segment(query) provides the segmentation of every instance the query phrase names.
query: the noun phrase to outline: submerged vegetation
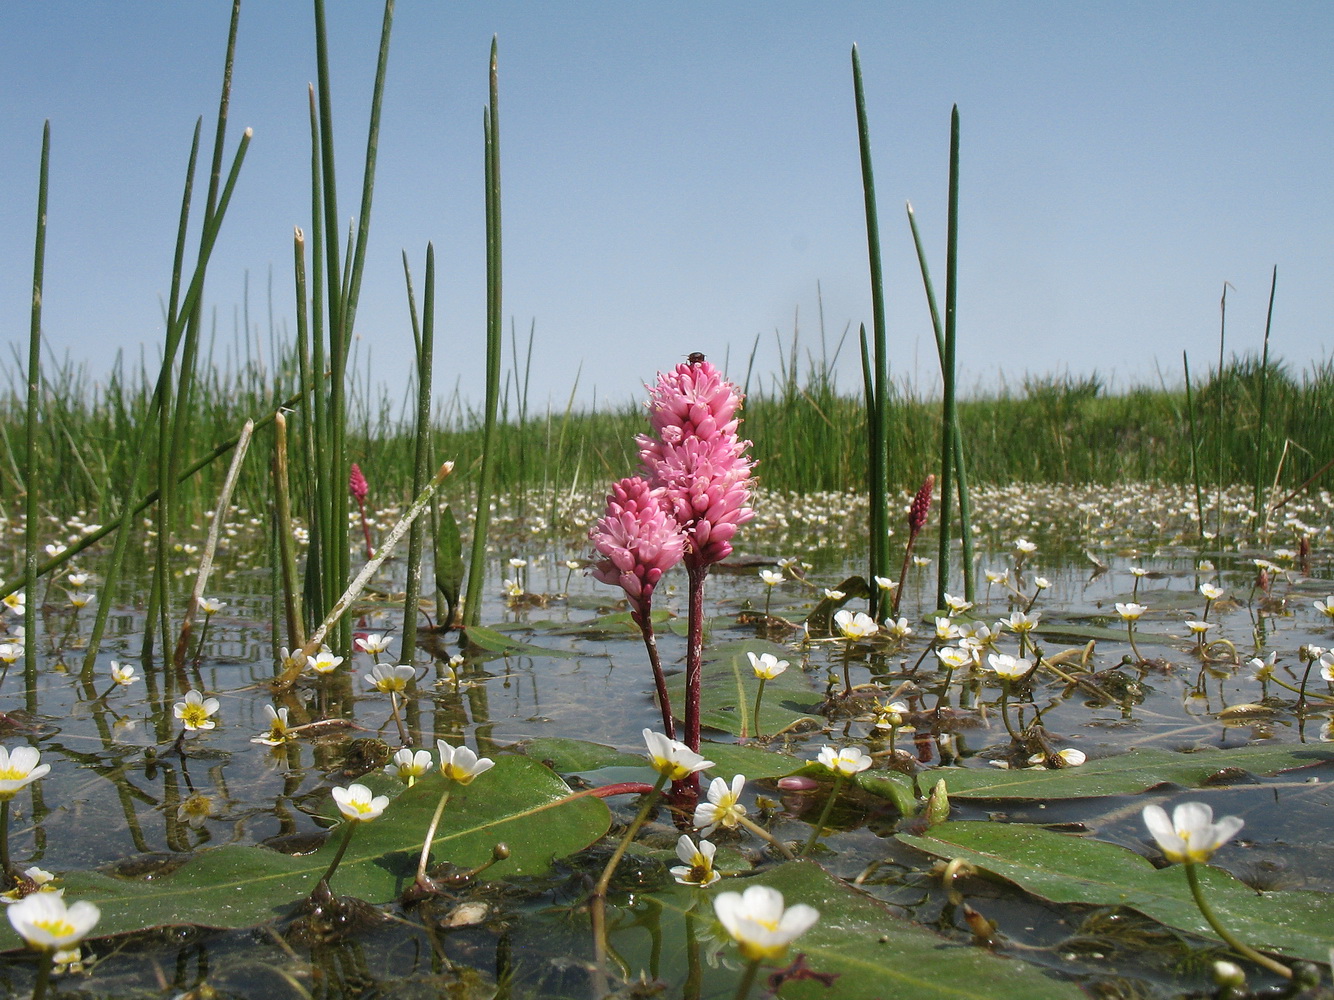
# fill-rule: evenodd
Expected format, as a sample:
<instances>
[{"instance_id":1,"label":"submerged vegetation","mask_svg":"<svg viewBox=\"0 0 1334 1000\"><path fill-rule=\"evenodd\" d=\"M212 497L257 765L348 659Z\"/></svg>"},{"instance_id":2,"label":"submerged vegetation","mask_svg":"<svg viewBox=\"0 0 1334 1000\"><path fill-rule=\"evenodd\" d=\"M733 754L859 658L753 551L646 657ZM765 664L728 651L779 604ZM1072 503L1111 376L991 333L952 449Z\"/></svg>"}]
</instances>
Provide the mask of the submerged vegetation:
<instances>
[{"instance_id":1,"label":"submerged vegetation","mask_svg":"<svg viewBox=\"0 0 1334 1000\"><path fill-rule=\"evenodd\" d=\"M21 995L608 997L935 997L1330 996L1328 962L1334 898L1328 863L1334 683L1332 366L1293 376L1268 355L1219 365L1202 383L1109 393L1096 378L1030 378L1019 393L969 398L954 387L958 110L951 117L951 214L941 345L944 405L892 380L878 289L878 233L857 54L853 60L877 318L861 338L863 392L842 390L824 346L802 362L795 333L778 377L725 375L700 354L662 374L641 407L532 414L522 369L502 379L498 46L492 41L485 129L488 372L480 411L461 392L433 402L434 253L427 247L420 314L404 254L416 349L403 398L390 398L350 353L372 199L378 115L394 6L386 4L359 210L341 251L323 2L315 0L319 82L311 93L312 225L294 234L295 339L276 336L270 362L214 367L203 339L202 278L250 137L246 132L221 184L227 101L224 87L194 271L184 265L198 138L191 154L161 367L93 381L69 362L41 371L40 310L47 162L44 144L29 362L0 400L0 696L0 896L8 906L0 987Z\"/></svg>"}]
</instances>

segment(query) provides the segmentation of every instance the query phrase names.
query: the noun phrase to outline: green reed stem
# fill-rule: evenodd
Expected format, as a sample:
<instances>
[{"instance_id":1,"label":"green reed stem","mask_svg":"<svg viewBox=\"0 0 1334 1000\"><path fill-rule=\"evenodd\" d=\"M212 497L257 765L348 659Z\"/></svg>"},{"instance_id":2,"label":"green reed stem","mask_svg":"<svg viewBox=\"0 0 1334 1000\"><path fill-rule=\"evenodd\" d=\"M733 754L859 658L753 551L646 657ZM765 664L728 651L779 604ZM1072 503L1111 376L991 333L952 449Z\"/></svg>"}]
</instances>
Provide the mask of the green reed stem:
<instances>
[{"instance_id":1,"label":"green reed stem","mask_svg":"<svg viewBox=\"0 0 1334 1000\"><path fill-rule=\"evenodd\" d=\"M890 571L889 538L889 373L881 251L867 112L859 53L854 44L851 54L866 226L873 311L873 376L867 374L869 383L867 423L870 553L869 574L872 580L877 576L888 577ZM873 585L870 596L871 615L878 618L881 613L882 591Z\"/></svg>"},{"instance_id":2,"label":"green reed stem","mask_svg":"<svg viewBox=\"0 0 1334 1000\"><path fill-rule=\"evenodd\" d=\"M971 527L971 505L961 428L956 418L953 428L951 452L957 481L964 581L964 598L971 602L975 600L975 573L973 537ZM937 345L939 362L943 371L946 364L946 339L922 242L912 206L908 203L906 210L922 277Z\"/></svg>"},{"instance_id":3,"label":"green reed stem","mask_svg":"<svg viewBox=\"0 0 1334 1000\"><path fill-rule=\"evenodd\" d=\"M1261 359L1259 411L1256 428L1254 471L1253 508L1255 512L1252 524L1263 529L1267 528L1268 519L1266 510L1262 509L1265 474L1266 435L1268 423L1269 379L1269 347L1276 287L1277 269L1276 264L1272 270L1271 283Z\"/></svg>"},{"instance_id":4,"label":"green reed stem","mask_svg":"<svg viewBox=\"0 0 1334 1000\"><path fill-rule=\"evenodd\" d=\"M278 563L281 569L281 601L284 612L288 648L298 648L304 645L305 639L301 608L295 541L292 535L293 522L290 495L287 425L286 418L280 413L275 422L274 454L272 467L275 493L275 521L274 528L278 551Z\"/></svg>"},{"instance_id":5,"label":"green reed stem","mask_svg":"<svg viewBox=\"0 0 1334 1000\"><path fill-rule=\"evenodd\" d=\"M834 786L818 820L801 852L800 857L807 857L813 849L820 836L822 831L830 816L837 798L846 779L842 772L835 772Z\"/></svg>"},{"instance_id":6,"label":"green reed stem","mask_svg":"<svg viewBox=\"0 0 1334 1000\"><path fill-rule=\"evenodd\" d=\"M148 439L153 417L159 413L167 394L174 360L184 325L182 318L191 315L202 293L205 275L205 266L214 247L252 137L252 131L247 129L241 139L220 197L216 213L204 222L200 239L199 259L183 300L176 322L167 327L162 364L143 428L134 447L130 471L123 485L117 527L130 528L135 513L132 502L146 459ZM85 672L92 671L105 627L119 575L128 547L131 530L121 530L104 571L103 600L99 601L96 618L89 640L83 666Z\"/></svg>"},{"instance_id":7,"label":"green reed stem","mask_svg":"<svg viewBox=\"0 0 1334 1000\"><path fill-rule=\"evenodd\" d=\"M1182 354L1184 371L1186 406L1188 418L1190 461L1190 471L1194 489L1198 526L1202 540L1205 529L1200 468L1198 459L1199 441L1192 391L1192 385L1187 354L1184 350Z\"/></svg>"},{"instance_id":8,"label":"green reed stem","mask_svg":"<svg viewBox=\"0 0 1334 1000\"><path fill-rule=\"evenodd\" d=\"M31 305L26 395L24 475L25 485L25 523L24 544L25 576L31 581L36 579L37 532L39 524L36 439L39 425L39 405L41 397L41 327L49 172L50 124L48 119L44 124L40 159L37 213L34 248L33 289ZM26 690L35 693L38 649L37 622L37 595L34 588L24 606L24 673ZM7 857L3 872L8 872Z\"/></svg>"},{"instance_id":9,"label":"green reed stem","mask_svg":"<svg viewBox=\"0 0 1334 1000\"><path fill-rule=\"evenodd\" d=\"M951 511L955 475L954 451L953 447L958 425L955 378L956 368L956 325L958 214L959 114L957 104L952 108L949 158L946 277L942 412L940 504L941 513L939 535L936 607L944 607L950 572ZM965 570L971 574L971 564Z\"/></svg>"},{"instance_id":10,"label":"green reed stem","mask_svg":"<svg viewBox=\"0 0 1334 1000\"><path fill-rule=\"evenodd\" d=\"M7 889L14 881L8 841L9 831L10 799L6 798L0 801L0 880Z\"/></svg>"},{"instance_id":11,"label":"green reed stem","mask_svg":"<svg viewBox=\"0 0 1334 1000\"><path fill-rule=\"evenodd\" d=\"M46 995L49 985L53 967L53 953L47 949L38 949L38 963L37 976L31 1000L45 1000Z\"/></svg>"},{"instance_id":12,"label":"green reed stem","mask_svg":"<svg viewBox=\"0 0 1334 1000\"><path fill-rule=\"evenodd\" d=\"M1293 973L1290 968L1258 952L1242 942L1223 926L1206 900L1198 878L1195 862L1187 860L1184 865L1188 882L1195 901L1203 916L1218 936L1235 951L1244 957L1285 978L1292 979Z\"/></svg>"},{"instance_id":13,"label":"green reed stem","mask_svg":"<svg viewBox=\"0 0 1334 1000\"><path fill-rule=\"evenodd\" d=\"M484 113L484 152L487 302L486 355L486 389L481 463L477 486L477 504L464 610L466 625L479 625L481 618L481 598L485 574L485 549L490 517L490 503L495 476L496 420L499 401L502 339L502 245L500 167L500 137L498 111L497 39L493 36L489 66L489 104Z\"/></svg>"},{"instance_id":14,"label":"green reed stem","mask_svg":"<svg viewBox=\"0 0 1334 1000\"><path fill-rule=\"evenodd\" d=\"M430 447L435 285L435 260L433 244L428 243L423 306L423 320L417 356L417 375L418 391L413 478L413 494L419 493L427 478ZM404 664L412 664L415 653L418 624L418 605L421 583L421 564L426 534L426 524L419 518L414 522L409 535L402 641L399 660Z\"/></svg>"},{"instance_id":15,"label":"green reed stem","mask_svg":"<svg viewBox=\"0 0 1334 1000\"><path fill-rule=\"evenodd\" d=\"M1215 486L1216 490L1215 511L1215 539L1218 546L1222 545L1223 494L1225 486L1223 462L1223 441L1224 389L1224 361L1226 314L1226 298L1229 285L1225 280L1220 303L1220 322L1218 367L1216 373L1215 423L1214 428L1216 441Z\"/></svg>"}]
</instances>

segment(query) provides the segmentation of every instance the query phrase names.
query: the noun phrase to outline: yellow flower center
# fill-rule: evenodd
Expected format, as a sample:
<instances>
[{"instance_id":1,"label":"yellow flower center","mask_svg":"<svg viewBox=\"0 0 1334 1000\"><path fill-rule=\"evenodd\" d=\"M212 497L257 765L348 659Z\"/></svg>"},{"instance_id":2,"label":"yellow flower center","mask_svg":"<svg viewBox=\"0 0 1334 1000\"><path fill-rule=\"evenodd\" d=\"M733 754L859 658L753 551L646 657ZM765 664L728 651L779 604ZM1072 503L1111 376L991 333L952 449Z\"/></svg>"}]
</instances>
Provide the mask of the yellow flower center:
<instances>
[{"instance_id":1,"label":"yellow flower center","mask_svg":"<svg viewBox=\"0 0 1334 1000\"><path fill-rule=\"evenodd\" d=\"M11 781L22 780L27 777L27 772L18 769L12 766L8 766L0 769L0 781Z\"/></svg>"},{"instance_id":2,"label":"yellow flower center","mask_svg":"<svg viewBox=\"0 0 1334 1000\"><path fill-rule=\"evenodd\" d=\"M67 920L57 919L48 920L38 920L33 922L33 926L46 932L56 938L62 938L77 935L77 929Z\"/></svg>"},{"instance_id":3,"label":"yellow flower center","mask_svg":"<svg viewBox=\"0 0 1334 1000\"><path fill-rule=\"evenodd\" d=\"M209 714L201 704L186 703L181 714L182 721L186 728L194 729L198 728L208 720Z\"/></svg>"}]
</instances>

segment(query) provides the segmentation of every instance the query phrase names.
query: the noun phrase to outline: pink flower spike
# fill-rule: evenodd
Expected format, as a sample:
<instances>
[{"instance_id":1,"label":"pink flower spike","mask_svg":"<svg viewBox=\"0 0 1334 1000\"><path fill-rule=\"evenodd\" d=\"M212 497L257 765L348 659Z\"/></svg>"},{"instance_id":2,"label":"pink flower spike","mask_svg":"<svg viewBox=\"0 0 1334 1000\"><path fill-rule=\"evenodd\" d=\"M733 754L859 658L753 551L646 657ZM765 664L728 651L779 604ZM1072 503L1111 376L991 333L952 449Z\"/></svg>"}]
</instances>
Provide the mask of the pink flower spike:
<instances>
[{"instance_id":1,"label":"pink flower spike","mask_svg":"<svg viewBox=\"0 0 1334 1000\"><path fill-rule=\"evenodd\" d=\"M352 463L349 478L349 492L359 503L364 502L368 494L368 483L357 463Z\"/></svg>"},{"instance_id":2,"label":"pink flower spike","mask_svg":"<svg viewBox=\"0 0 1334 1000\"><path fill-rule=\"evenodd\" d=\"M629 477L614 484L607 500L607 513L591 529L590 538L596 550L605 558L593 567L592 575L601 582L622 587L636 613L647 614L652 593L663 574L677 564L683 556L686 540L678 525L663 508L660 499L661 491L653 490L641 477Z\"/></svg>"},{"instance_id":3,"label":"pink flower spike","mask_svg":"<svg viewBox=\"0 0 1334 1000\"><path fill-rule=\"evenodd\" d=\"M641 460L651 485L661 490L663 506L683 528L687 539L686 564L706 567L725 558L733 551L730 542L738 526L754 517L748 505L752 462L745 454L751 443L737 438L741 392L707 361L680 364L671 372L661 373L647 403L651 423L659 438L642 435L638 438Z\"/></svg>"}]
</instances>

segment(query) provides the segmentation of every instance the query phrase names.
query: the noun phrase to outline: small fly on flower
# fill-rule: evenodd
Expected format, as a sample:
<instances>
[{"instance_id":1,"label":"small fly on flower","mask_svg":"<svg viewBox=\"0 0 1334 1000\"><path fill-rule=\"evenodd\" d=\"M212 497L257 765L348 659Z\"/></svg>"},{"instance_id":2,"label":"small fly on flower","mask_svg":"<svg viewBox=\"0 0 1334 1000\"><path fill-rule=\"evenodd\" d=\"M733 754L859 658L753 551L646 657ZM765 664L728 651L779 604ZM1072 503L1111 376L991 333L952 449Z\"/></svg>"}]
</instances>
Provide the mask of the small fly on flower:
<instances>
[{"instance_id":1,"label":"small fly on flower","mask_svg":"<svg viewBox=\"0 0 1334 1000\"><path fill-rule=\"evenodd\" d=\"M701 352L692 352L687 357L687 362L690 364L702 364L706 360L705 355Z\"/></svg>"}]
</instances>

